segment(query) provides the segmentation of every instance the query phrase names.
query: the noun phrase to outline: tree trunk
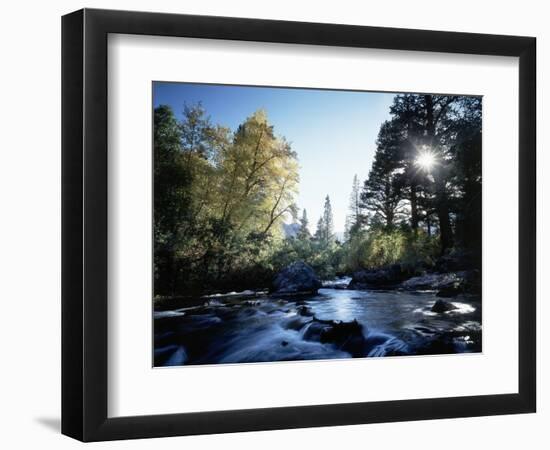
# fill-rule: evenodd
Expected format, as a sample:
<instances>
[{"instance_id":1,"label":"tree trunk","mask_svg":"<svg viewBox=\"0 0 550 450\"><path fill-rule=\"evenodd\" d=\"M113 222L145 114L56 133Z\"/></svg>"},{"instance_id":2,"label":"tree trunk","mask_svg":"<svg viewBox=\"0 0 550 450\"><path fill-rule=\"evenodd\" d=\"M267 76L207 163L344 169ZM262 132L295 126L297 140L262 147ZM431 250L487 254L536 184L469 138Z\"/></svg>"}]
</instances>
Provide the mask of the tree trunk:
<instances>
[{"instance_id":1,"label":"tree trunk","mask_svg":"<svg viewBox=\"0 0 550 450\"><path fill-rule=\"evenodd\" d=\"M387 230L391 230L393 227L393 222L394 218L393 211L389 210L387 210L386 213L386 228Z\"/></svg>"},{"instance_id":2,"label":"tree trunk","mask_svg":"<svg viewBox=\"0 0 550 450\"><path fill-rule=\"evenodd\" d=\"M446 250L452 248L453 244L452 228L450 223L449 214L446 202L439 202L437 209L437 213L439 221L440 229L441 253L444 254Z\"/></svg>"},{"instance_id":3,"label":"tree trunk","mask_svg":"<svg viewBox=\"0 0 550 450\"><path fill-rule=\"evenodd\" d=\"M435 129L434 117L433 102L433 97L430 95L425 95L426 117L426 128L428 139L427 145L431 147L434 145Z\"/></svg>"},{"instance_id":4,"label":"tree trunk","mask_svg":"<svg viewBox=\"0 0 550 450\"><path fill-rule=\"evenodd\" d=\"M411 227L415 235L417 232L419 219L418 218L417 194L417 189L415 184L412 184L410 188L410 194L411 216Z\"/></svg>"},{"instance_id":5,"label":"tree trunk","mask_svg":"<svg viewBox=\"0 0 550 450\"><path fill-rule=\"evenodd\" d=\"M446 168L442 165L433 173L436 190L436 213L439 219L441 251L442 255L447 250L453 246L453 237L451 224L449 216L448 200L445 186L446 174ZM434 115L433 97L430 95L425 95L426 119L427 145L433 149L436 144L435 140L436 126Z\"/></svg>"},{"instance_id":6,"label":"tree trunk","mask_svg":"<svg viewBox=\"0 0 550 450\"><path fill-rule=\"evenodd\" d=\"M451 224L449 216L449 212L447 195L445 189L445 183L443 179L436 179L436 213L438 217L440 232L441 255L447 250L453 247L453 236Z\"/></svg>"}]
</instances>

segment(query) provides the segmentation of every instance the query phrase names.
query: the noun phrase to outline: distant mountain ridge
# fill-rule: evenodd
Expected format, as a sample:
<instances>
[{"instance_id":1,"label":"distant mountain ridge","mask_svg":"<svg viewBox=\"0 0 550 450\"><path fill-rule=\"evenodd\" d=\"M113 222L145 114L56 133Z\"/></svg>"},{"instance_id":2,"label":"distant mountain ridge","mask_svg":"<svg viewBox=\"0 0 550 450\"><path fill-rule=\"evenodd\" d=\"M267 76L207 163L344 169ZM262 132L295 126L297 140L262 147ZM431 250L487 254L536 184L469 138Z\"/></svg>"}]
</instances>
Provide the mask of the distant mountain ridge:
<instances>
[{"instance_id":1,"label":"distant mountain ridge","mask_svg":"<svg viewBox=\"0 0 550 450\"><path fill-rule=\"evenodd\" d=\"M283 223L282 226L283 231L285 235L285 238L292 238L296 237L301 228L299 223L293 223L289 224Z\"/></svg>"}]
</instances>

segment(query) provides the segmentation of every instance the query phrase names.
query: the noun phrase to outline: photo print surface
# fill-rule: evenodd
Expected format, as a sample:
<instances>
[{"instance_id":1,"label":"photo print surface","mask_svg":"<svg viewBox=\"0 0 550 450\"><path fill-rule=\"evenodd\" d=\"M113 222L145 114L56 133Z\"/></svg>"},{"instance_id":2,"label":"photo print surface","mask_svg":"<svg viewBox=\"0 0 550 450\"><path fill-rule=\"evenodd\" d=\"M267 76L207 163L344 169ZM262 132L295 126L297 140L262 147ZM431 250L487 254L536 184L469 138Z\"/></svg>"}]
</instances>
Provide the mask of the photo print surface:
<instances>
[{"instance_id":1,"label":"photo print surface","mask_svg":"<svg viewBox=\"0 0 550 450\"><path fill-rule=\"evenodd\" d=\"M474 353L482 350L481 300L482 98L478 96L416 93L399 93L166 82L153 82L153 160L154 164L153 265L154 294L153 299L154 367L218 364Z\"/></svg>"}]
</instances>

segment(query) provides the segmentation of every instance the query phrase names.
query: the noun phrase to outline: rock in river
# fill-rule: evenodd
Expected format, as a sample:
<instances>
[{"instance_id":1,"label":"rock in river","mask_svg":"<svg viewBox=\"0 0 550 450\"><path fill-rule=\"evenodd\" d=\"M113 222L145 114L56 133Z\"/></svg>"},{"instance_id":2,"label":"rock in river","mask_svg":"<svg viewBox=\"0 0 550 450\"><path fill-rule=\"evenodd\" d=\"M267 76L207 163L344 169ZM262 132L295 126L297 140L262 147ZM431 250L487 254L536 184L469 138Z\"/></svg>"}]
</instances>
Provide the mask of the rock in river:
<instances>
[{"instance_id":1,"label":"rock in river","mask_svg":"<svg viewBox=\"0 0 550 450\"><path fill-rule=\"evenodd\" d=\"M431 309L432 312L441 313L457 309L458 308L451 303L440 299L435 302Z\"/></svg>"},{"instance_id":2,"label":"rock in river","mask_svg":"<svg viewBox=\"0 0 550 450\"><path fill-rule=\"evenodd\" d=\"M309 317L313 316L314 314L310 308L305 305L301 305L297 307L297 311L299 315Z\"/></svg>"},{"instance_id":3,"label":"rock in river","mask_svg":"<svg viewBox=\"0 0 550 450\"><path fill-rule=\"evenodd\" d=\"M305 340L316 341L326 344L333 344L339 349L348 352L354 357L361 357L365 356L365 350L366 342L363 333L363 326L355 320L348 322L328 320L323 320L313 317L312 321L305 325L303 336Z\"/></svg>"},{"instance_id":4,"label":"rock in river","mask_svg":"<svg viewBox=\"0 0 550 450\"><path fill-rule=\"evenodd\" d=\"M363 270L354 273L351 281L348 286L348 289L382 289L395 287L397 285L407 278L407 275L399 264L395 264L384 268L371 270Z\"/></svg>"},{"instance_id":5,"label":"rock in river","mask_svg":"<svg viewBox=\"0 0 550 450\"><path fill-rule=\"evenodd\" d=\"M432 273L424 275L413 277L403 282L402 287L408 290L437 290L446 288L461 283L462 279L457 273Z\"/></svg>"},{"instance_id":6,"label":"rock in river","mask_svg":"<svg viewBox=\"0 0 550 450\"><path fill-rule=\"evenodd\" d=\"M481 291L481 279L479 271L473 270L468 271L464 271L444 273L434 273L413 277L403 282L400 287L409 290L438 290L438 297L453 297L459 294L464 293L479 294Z\"/></svg>"},{"instance_id":7,"label":"rock in river","mask_svg":"<svg viewBox=\"0 0 550 450\"><path fill-rule=\"evenodd\" d=\"M302 261L298 261L290 265L277 274L273 282L273 292L276 294L304 294L317 293L318 289L323 285L311 267Z\"/></svg>"}]
</instances>

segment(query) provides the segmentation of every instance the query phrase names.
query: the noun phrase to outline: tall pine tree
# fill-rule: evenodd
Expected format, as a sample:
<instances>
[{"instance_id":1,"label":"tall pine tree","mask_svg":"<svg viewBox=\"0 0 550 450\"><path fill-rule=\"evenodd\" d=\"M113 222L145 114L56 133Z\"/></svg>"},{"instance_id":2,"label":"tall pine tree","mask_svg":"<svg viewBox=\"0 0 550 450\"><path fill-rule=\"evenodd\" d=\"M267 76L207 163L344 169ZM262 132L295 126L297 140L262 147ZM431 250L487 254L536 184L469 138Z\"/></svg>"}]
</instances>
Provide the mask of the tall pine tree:
<instances>
[{"instance_id":1,"label":"tall pine tree","mask_svg":"<svg viewBox=\"0 0 550 450\"><path fill-rule=\"evenodd\" d=\"M345 240L349 240L353 235L361 229L365 222L362 211L360 182L356 173L353 179L349 202L348 213L346 217L345 232Z\"/></svg>"},{"instance_id":2,"label":"tall pine tree","mask_svg":"<svg viewBox=\"0 0 550 450\"><path fill-rule=\"evenodd\" d=\"M332 209L329 196L327 195L325 199L323 213L318 222L317 226L317 230L315 236L322 244L327 245L334 241L334 230Z\"/></svg>"},{"instance_id":3,"label":"tall pine tree","mask_svg":"<svg viewBox=\"0 0 550 450\"><path fill-rule=\"evenodd\" d=\"M360 196L362 207L369 211L372 219L371 225L378 224L388 229L392 229L403 213L402 194L400 179L399 161L396 157L400 148L400 129L394 121L385 121L381 127L377 141L377 148L373 164Z\"/></svg>"},{"instance_id":4,"label":"tall pine tree","mask_svg":"<svg viewBox=\"0 0 550 450\"><path fill-rule=\"evenodd\" d=\"M308 239L311 237L309 229L309 223L306 209L304 208L302 212L302 217L301 217L299 222L300 226L300 228L297 234L298 239L302 239L303 240Z\"/></svg>"}]
</instances>

